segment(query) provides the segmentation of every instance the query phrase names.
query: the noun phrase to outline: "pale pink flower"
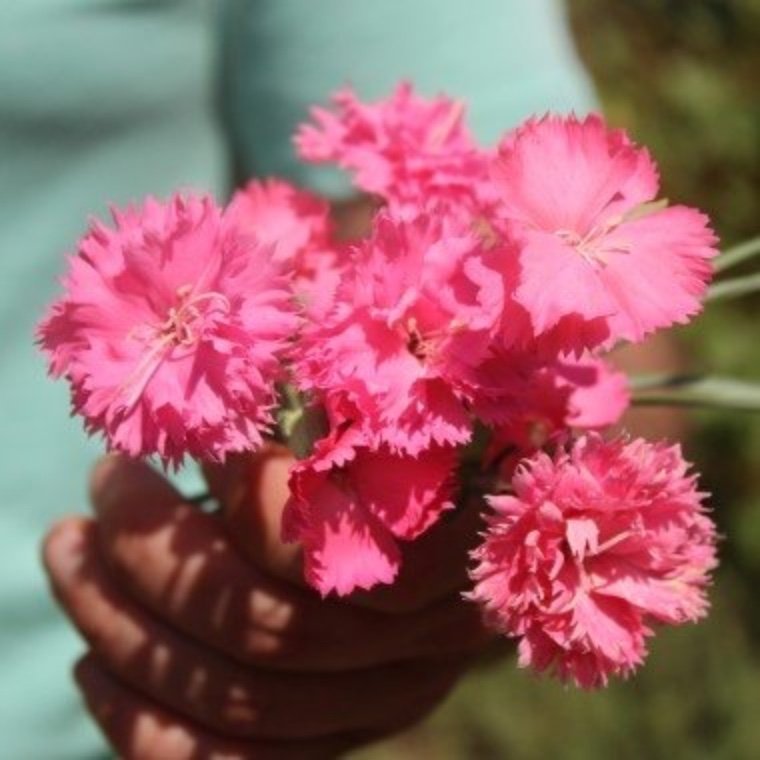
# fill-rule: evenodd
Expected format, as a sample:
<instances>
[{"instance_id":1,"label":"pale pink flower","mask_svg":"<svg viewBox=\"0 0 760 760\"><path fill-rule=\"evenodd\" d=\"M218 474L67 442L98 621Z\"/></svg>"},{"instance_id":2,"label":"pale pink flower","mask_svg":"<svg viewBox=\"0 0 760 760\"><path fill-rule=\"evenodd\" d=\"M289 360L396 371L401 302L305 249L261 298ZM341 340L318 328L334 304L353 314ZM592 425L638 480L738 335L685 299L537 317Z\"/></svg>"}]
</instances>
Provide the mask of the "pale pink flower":
<instances>
[{"instance_id":1,"label":"pale pink flower","mask_svg":"<svg viewBox=\"0 0 760 760\"><path fill-rule=\"evenodd\" d=\"M175 196L165 204L149 197L143 205L113 212L113 227L95 221L80 242L64 284L65 292L39 327L40 342L55 376L65 376L71 384L74 410L84 417L87 431L104 433L109 448L134 456L158 454L165 463L179 464L186 454L199 459L220 460L229 452L256 448L271 420L270 411L275 399L274 384L280 373L278 359L296 325L287 281L279 274L269 248L258 244L223 216L211 197Z\"/></svg>"},{"instance_id":2,"label":"pale pink flower","mask_svg":"<svg viewBox=\"0 0 760 760\"><path fill-rule=\"evenodd\" d=\"M315 107L311 113L314 124L302 125L294 138L298 152L304 160L315 162L334 162L353 174L355 185L363 191L379 195L392 204L414 204L435 198L455 199L463 204L477 207L487 203L492 193L488 171L489 154L477 147L464 123L464 105L441 95L430 100L416 95L410 83L401 83L388 98L372 103L361 102L349 87L332 96L336 111Z\"/></svg>"},{"instance_id":3,"label":"pale pink flower","mask_svg":"<svg viewBox=\"0 0 760 760\"><path fill-rule=\"evenodd\" d=\"M335 424L328 437L317 442L312 456L297 463L292 470L290 483L291 495L283 516L283 536L286 541L299 541L303 547L306 580L324 596L333 591L342 596L356 589L369 589L379 583L388 584L394 580L401 564L401 552L398 542L412 540L429 528L444 510L452 507L453 475L456 454L451 447L433 447L422 452L416 457L394 454L385 446L375 449L368 448L359 429L348 420Z\"/></svg>"},{"instance_id":4,"label":"pale pink flower","mask_svg":"<svg viewBox=\"0 0 760 760\"><path fill-rule=\"evenodd\" d=\"M293 274L293 289L305 308L306 315L318 320L330 309L335 291L346 264L345 247L336 243L328 204L326 200L282 180L270 179L265 181L252 180L243 188L235 192L225 214L237 223L244 233L253 235L258 241L272 249L274 260L286 266Z\"/></svg>"},{"instance_id":5,"label":"pale pink flower","mask_svg":"<svg viewBox=\"0 0 760 760\"><path fill-rule=\"evenodd\" d=\"M622 130L610 130L598 115L584 118L551 116L530 120L508 135L500 146L494 170L500 205L493 224L516 243L517 259L514 303L527 312L535 335L554 333L564 351L577 351L601 341L639 341L658 328L685 323L698 312L712 271L710 260L716 253L716 240L704 215L683 205L666 208L652 202L658 191L657 170L647 151L634 146ZM515 263L504 262L514 272Z\"/></svg>"},{"instance_id":6,"label":"pale pink flower","mask_svg":"<svg viewBox=\"0 0 760 760\"><path fill-rule=\"evenodd\" d=\"M475 551L474 590L471 596L483 604L490 622L509 637L519 638L519 664L549 671L586 689L606 684L609 676L627 676L645 660L647 640L655 623L679 624L700 619L708 610L705 590L716 562L716 531L702 504L703 497L677 446L620 440L606 442L594 433L551 456L540 452L519 467L513 481L514 494L490 497L493 510L483 544Z\"/></svg>"},{"instance_id":7,"label":"pale pink flower","mask_svg":"<svg viewBox=\"0 0 760 760\"><path fill-rule=\"evenodd\" d=\"M503 284L497 272L489 268L482 245L466 223L448 215L424 214L412 220L402 220L385 211L378 214L372 235L355 250L351 274L344 280L329 318L305 328L297 353L295 374L303 389L319 394L342 393L363 412L362 427L367 439L413 455L433 444L459 444L469 439L472 423L465 402L475 367L486 355L502 309Z\"/></svg>"}]
</instances>

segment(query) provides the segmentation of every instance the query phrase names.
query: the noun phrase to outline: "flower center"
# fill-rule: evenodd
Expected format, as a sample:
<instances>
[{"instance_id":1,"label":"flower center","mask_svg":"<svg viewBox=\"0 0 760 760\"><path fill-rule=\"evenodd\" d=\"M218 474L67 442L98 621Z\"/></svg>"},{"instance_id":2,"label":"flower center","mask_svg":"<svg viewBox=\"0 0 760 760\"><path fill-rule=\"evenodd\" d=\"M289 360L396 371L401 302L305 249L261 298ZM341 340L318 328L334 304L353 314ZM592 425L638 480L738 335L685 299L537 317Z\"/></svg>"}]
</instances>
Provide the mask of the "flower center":
<instances>
[{"instance_id":1,"label":"flower center","mask_svg":"<svg viewBox=\"0 0 760 760\"><path fill-rule=\"evenodd\" d=\"M169 308L166 320L159 325L154 325L155 335L159 342L167 345L186 346L191 346L197 341L198 335L197 331L198 325L203 323L203 318L211 312L220 310L226 312L230 309L230 302L223 294L213 291L191 296L192 285L184 285L177 289L178 305Z\"/></svg>"},{"instance_id":2,"label":"flower center","mask_svg":"<svg viewBox=\"0 0 760 760\"><path fill-rule=\"evenodd\" d=\"M416 358L421 361L425 360L427 353L427 348L426 343L422 335L418 329L414 320L410 320L407 326L406 337L406 346L408 351Z\"/></svg>"},{"instance_id":3,"label":"flower center","mask_svg":"<svg viewBox=\"0 0 760 760\"><path fill-rule=\"evenodd\" d=\"M405 341L406 349L421 363L430 363L434 359L446 337L456 334L466 329L467 321L457 318L453 319L449 322L448 326L433 330L423 330L419 325L416 318L412 316L396 326Z\"/></svg>"},{"instance_id":4,"label":"flower center","mask_svg":"<svg viewBox=\"0 0 760 760\"><path fill-rule=\"evenodd\" d=\"M173 348L180 346L189 348L197 342L200 330L210 313L215 311L228 312L230 308L229 300L221 293L213 291L192 295L192 285L184 285L176 289L177 303L169 308L166 319L162 323L141 325L131 331L127 337L142 341L147 348L134 369L120 386L120 392L124 395L126 412L132 411L151 379Z\"/></svg>"},{"instance_id":5,"label":"flower center","mask_svg":"<svg viewBox=\"0 0 760 760\"><path fill-rule=\"evenodd\" d=\"M627 253L631 250L627 244L610 244L606 237L619 223L621 219L614 219L592 228L585 236L573 230L559 229L554 232L564 243L573 248L590 264L598 266L606 266L609 262L609 255L615 253Z\"/></svg>"},{"instance_id":6,"label":"flower center","mask_svg":"<svg viewBox=\"0 0 760 760\"><path fill-rule=\"evenodd\" d=\"M406 348L417 360L423 363L430 359L434 352L439 333L424 333L419 326L415 317L409 317L406 322L402 327L402 333L406 340Z\"/></svg>"}]
</instances>

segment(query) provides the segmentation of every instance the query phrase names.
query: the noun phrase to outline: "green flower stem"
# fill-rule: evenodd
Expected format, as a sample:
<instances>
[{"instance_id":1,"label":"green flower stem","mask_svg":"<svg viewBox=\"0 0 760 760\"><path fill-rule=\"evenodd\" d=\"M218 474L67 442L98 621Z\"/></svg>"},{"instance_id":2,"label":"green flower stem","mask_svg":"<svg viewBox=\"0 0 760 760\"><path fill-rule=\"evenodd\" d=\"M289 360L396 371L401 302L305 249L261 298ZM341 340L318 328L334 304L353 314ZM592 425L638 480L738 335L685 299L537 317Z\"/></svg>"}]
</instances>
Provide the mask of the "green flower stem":
<instances>
[{"instance_id":1,"label":"green flower stem","mask_svg":"<svg viewBox=\"0 0 760 760\"><path fill-rule=\"evenodd\" d=\"M708 290L706 301L714 301L723 300L740 297L751 293L760 291L760 272L742 277L732 278L714 283Z\"/></svg>"},{"instance_id":2,"label":"green flower stem","mask_svg":"<svg viewBox=\"0 0 760 760\"><path fill-rule=\"evenodd\" d=\"M757 255L760 255L760 236L743 242L725 251L714 260L714 267L716 272L722 272L747 260Z\"/></svg>"},{"instance_id":3,"label":"green flower stem","mask_svg":"<svg viewBox=\"0 0 760 760\"><path fill-rule=\"evenodd\" d=\"M691 375L655 375L631 378L632 404L642 406L654 406L658 405L715 408L739 410L754 412L760 411L760 384L738 380L731 378Z\"/></svg>"}]
</instances>

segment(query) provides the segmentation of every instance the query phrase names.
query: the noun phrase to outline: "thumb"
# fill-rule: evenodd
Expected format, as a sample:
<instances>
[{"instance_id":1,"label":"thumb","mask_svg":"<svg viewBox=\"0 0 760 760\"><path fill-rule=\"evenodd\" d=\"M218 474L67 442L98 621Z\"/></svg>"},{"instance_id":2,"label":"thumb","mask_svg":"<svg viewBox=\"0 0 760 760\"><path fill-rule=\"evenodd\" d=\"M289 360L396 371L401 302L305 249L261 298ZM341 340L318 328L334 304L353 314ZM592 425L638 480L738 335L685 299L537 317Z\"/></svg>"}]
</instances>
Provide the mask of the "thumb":
<instances>
[{"instance_id":1,"label":"thumb","mask_svg":"<svg viewBox=\"0 0 760 760\"><path fill-rule=\"evenodd\" d=\"M289 497L288 474L294 458L291 452L281 444L269 443L254 454L231 455L224 464L204 464L203 469L211 494L222 506L222 515L231 539L241 551L261 569L274 576L304 585L301 550L297 544L285 544L281 538L282 513Z\"/></svg>"},{"instance_id":2,"label":"thumb","mask_svg":"<svg viewBox=\"0 0 760 760\"><path fill-rule=\"evenodd\" d=\"M116 454L109 454L100 458L91 472L89 484L90 501L97 517L109 525L112 514L126 512L128 521L146 528L153 522L159 523L163 518L163 509L173 508L184 502L183 497L161 473L144 462ZM138 508L130 510L121 510L124 504L131 504ZM152 505L153 509L144 509L148 505Z\"/></svg>"}]
</instances>

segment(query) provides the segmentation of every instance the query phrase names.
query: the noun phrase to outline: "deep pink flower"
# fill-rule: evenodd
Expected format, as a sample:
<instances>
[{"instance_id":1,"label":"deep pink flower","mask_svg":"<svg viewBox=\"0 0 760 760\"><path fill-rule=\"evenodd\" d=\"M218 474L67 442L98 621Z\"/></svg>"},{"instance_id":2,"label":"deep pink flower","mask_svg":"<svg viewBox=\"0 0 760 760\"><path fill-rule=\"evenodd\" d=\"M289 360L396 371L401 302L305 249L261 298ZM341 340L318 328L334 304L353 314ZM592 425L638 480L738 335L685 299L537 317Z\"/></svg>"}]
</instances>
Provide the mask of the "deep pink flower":
<instances>
[{"instance_id":1,"label":"deep pink flower","mask_svg":"<svg viewBox=\"0 0 760 760\"><path fill-rule=\"evenodd\" d=\"M387 99L372 103L362 103L348 87L332 96L337 112L319 108L312 109L313 124L304 124L296 134L295 143L300 156L307 161L318 162L332 161L353 174L355 185L361 190L381 196L393 205L417 204L436 198L455 199L463 204L477 207L487 202L492 194L487 164L490 155L477 147L464 124L464 104L442 96L427 100L414 93L409 83L401 83Z\"/></svg>"},{"instance_id":2,"label":"deep pink flower","mask_svg":"<svg viewBox=\"0 0 760 760\"><path fill-rule=\"evenodd\" d=\"M651 204L658 191L657 170L647 151L634 146L623 131L608 129L600 117L591 115L581 121L573 117L550 116L529 120L501 142L494 170L500 205L494 223L516 244L518 256L514 302L528 313L535 335L554 333L564 351L577 351L603 341L639 341L658 328L686 322L701 309L701 300L712 272L710 260L716 253L716 240L704 215L683 205L666 208ZM514 262L504 262L514 271Z\"/></svg>"},{"instance_id":3,"label":"deep pink flower","mask_svg":"<svg viewBox=\"0 0 760 760\"><path fill-rule=\"evenodd\" d=\"M363 433L377 446L385 442L393 450L416 454L432 444L458 444L470 439L471 419L463 402L471 385L473 369L486 355L501 312L503 285L498 273L489 268L482 245L465 222L448 215L424 214L412 220L403 220L387 212L379 212L371 237L356 249L351 269L338 293L334 309L328 318L305 329L297 354L296 375L303 389L321 394L344 393L362 412Z\"/></svg>"},{"instance_id":4,"label":"deep pink flower","mask_svg":"<svg viewBox=\"0 0 760 760\"><path fill-rule=\"evenodd\" d=\"M336 425L328 437L318 442L311 457L296 464L292 471L290 485L292 495L283 516L283 536L285 540L301 542L304 552L306 580L324 596L333 591L339 595L393 581L401 564L401 554L398 542L416 538L434 523L442 511L452 507L454 451L451 447L432 447L415 457L393 454L386 445L374 450L367 447L358 428L347 421Z\"/></svg>"},{"instance_id":5,"label":"deep pink flower","mask_svg":"<svg viewBox=\"0 0 760 760\"><path fill-rule=\"evenodd\" d=\"M555 369L559 384L570 389L566 421L569 427L584 429L600 429L616 424L628 408L631 400L629 384L627 375L599 357L584 357L580 359L564 357L556 362Z\"/></svg>"},{"instance_id":6,"label":"deep pink flower","mask_svg":"<svg viewBox=\"0 0 760 760\"><path fill-rule=\"evenodd\" d=\"M483 544L473 553L477 564L472 574L476 585L472 597L484 605L488 619L507 636L519 638L519 664L552 672L587 689L606 684L609 676L627 676L643 662L652 623L678 624L702 618L708 606L705 593L710 571L716 565L714 525L705 513L701 494L677 446L648 443L642 440L606 442L593 433L576 441L569 450L560 449L553 459L541 452L519 467L513 481L514 495L494 496L489 500L494 510Z\"/></svg>"},{"instance_id":7,"label":"deep pink flower","mask_svg":"<svg viewBox=\"0 0 760 760\"><path fill-rule=\"evenodd\" d=\"M252 234L262 243L273 247L275 260L298 266L296 262L305 251L311 248L328 246L332 231L328 202L283 180L270 179L265 181L254 180L233 194L226 214L234 218L244 232Z\"/></svg>"},{"instance_id":8,"label":"deep pink flower","mask_svg":"<svg viewBox=\"0 0 760 760\"><path fill-rule=\"evenodd\" d=\"M294 275L293 289L303 304L309 317L319 319L330 309L333 297L346 263L344 248L335 242L333 226L327 201L281 180L272 179L265 181L253 180L233 195L226 215L234 220L245 233L253 235L259 242L272 248L274 260L288 266Z\"/></svg>"},{"instance_id":9,"label":"deep pink flower","mask_svg":"<svg viewBox=\"0 0 760 760\"><path fill-rule=\"evenodd\" d=\"M564 356L549 362L542 362L539 357L516 353L503 352L486 360L478 370L480 382L473 407L475 414L494 428L490 449L491 456L501 454L505 448L514 448L516 460L547 444L549 440L565 434L568 429L602 429L617 423L629 406L630 398L627 376L599 357L585 356L578 358Z\"/></svg>"},{"instance_id":10,"label":"deep pink flower","mask_svg":"<svg viewBox=\"0 0 760 760\"><path fill-rule=\"evenodd\" d=\"M296 325L287 284L271 259L271 249L256 243L223 215L210 197L174 197L166 204L150 198L141 206L113 212L113 228L95 221L70 261L70 270L64 281L65 293L39 327L40 342L55 376L65 376L71 384L74 410L84 417L88 432L102 431L110 448L135 456L158 454L165 463L179 464L186 453L199 459L220 460L229 452L248 450L260 444L274 400L273 385L280 373L278 358Z\"/></svg>"}]
</instances>

